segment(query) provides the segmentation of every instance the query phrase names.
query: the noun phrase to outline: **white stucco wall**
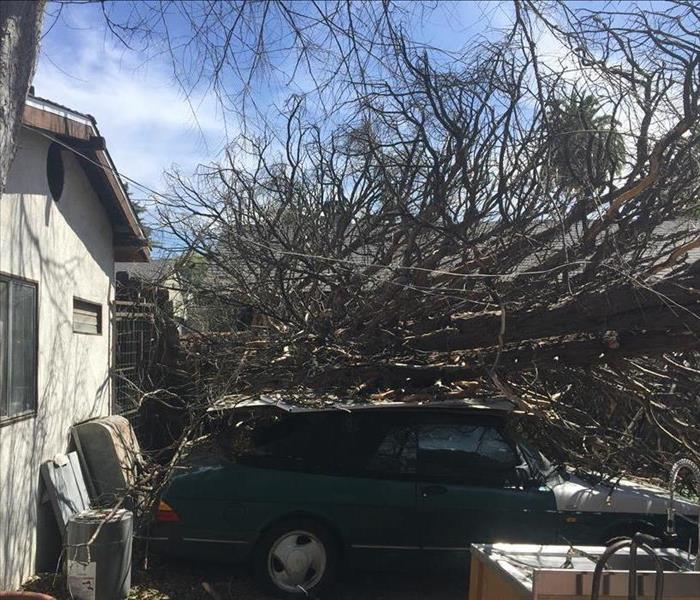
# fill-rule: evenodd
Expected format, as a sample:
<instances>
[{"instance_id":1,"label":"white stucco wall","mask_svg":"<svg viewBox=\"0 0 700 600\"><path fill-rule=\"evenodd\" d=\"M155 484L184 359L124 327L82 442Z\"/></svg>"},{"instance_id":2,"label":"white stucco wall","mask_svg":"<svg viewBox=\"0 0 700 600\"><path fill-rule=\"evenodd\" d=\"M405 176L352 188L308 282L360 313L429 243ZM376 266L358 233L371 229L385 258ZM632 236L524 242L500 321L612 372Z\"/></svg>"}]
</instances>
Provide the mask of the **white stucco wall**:
<instances>
[{"instance_id":1,"label":"white stucco wall","mask_svg":"<svg viewBox=\"0 0 700 600\"><path fill-rule=\"evenodd\" d=\"M70 152L64 150L65 186L59 202L54 202L49 193L46 175L46 157L50 141L25 129L21 133L19 148L11 169L5 193L0 199L0 272L33 280L38 283L38 407L36 416L0 426L0 589L13 589L34 572L37 552L37 528L41 547L47 516L46 506L39 510L40 464L57 453L67 451L69 427L76 421L109 413L110 388L109 371L112 340L108 305L113 297L113 254L112 231L107 215L75 158ZM75 334L72 330L73 296L102 304L102 336Z\"/></svg>"}]
</instances>

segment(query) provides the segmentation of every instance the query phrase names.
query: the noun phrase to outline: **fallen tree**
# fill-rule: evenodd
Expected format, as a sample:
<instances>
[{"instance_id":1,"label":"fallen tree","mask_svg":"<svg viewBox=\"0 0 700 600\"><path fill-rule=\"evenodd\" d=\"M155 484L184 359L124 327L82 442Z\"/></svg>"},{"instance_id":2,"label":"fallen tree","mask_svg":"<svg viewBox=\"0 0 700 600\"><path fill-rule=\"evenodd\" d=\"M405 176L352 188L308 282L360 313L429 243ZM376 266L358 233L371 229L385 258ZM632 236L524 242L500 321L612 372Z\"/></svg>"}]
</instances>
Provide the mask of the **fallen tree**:
<instances>
[{"instance_id":1,"label":"fallen tree","mask_svg":"<svg viewBox=\"0 0 700 600\"><path fill-rule=\"evenodd\" d=\"M659 474L675 453L699 454L697 349L700 345L700 269L697 262L700 117L700 12L693 4L670 3L658 12L639 9L623 15L558 7L552 13L528 2L515 4L512 26L496 41L484 41L455 58L417 48L390 26L385 34L382 77L363 71L353 102L345 102L333 117L319 122L303 97L290 98L283 125L238 139L222 164L203 168L194 180L172 173L170 194L160 201L162 223L180 256L183 287L194 304L212 311L208 329L185 337L186 364L196 388L193 412L224 396L281 392L302 402L325 395L338 401L401 399L410 401L497 394L511 398L520 408L528 432L550 442L554 454L592 469ZM537 53L544 40L556 49L557 59Z\"/></svg>"}]
</instances>

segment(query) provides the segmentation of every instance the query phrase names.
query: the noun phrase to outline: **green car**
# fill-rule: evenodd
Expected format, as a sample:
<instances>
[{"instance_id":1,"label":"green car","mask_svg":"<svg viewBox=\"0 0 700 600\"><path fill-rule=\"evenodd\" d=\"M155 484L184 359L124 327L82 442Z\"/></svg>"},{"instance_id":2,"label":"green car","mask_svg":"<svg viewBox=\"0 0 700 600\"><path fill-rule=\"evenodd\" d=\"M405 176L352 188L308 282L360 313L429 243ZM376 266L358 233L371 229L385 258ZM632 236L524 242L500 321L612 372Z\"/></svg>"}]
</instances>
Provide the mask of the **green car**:
<instances>
[{"instance_id":1,"label":"green car","mask_svg":"<svg viewBox=\"0 0 700 600\"><path fill-rule=\"evenodd\" d=\"M232 426L220 428L216 443L194 452L163 493L152 531L153 540L173 554L203 559L250 561L260 582L273 594L295 596L327 588L342 562L358 565L424 564L446 564L456 559L466 566L470 542L495 542L600 544L613 537L641 531L662 534L666 523L667 496L664 490L621 480L613 486L590 483L553 466L540 453L508 434L508 409L478 407L471 403L441 403L437 406L395 405L336 407L320 410L291 409L278 405L251 411L248 420L235 411ZM678 518L679 545L687 544L692 532L691 522ZM697 515L698 508L683 498L675 504L678 514Z\"/></svg>"}]
</instances>

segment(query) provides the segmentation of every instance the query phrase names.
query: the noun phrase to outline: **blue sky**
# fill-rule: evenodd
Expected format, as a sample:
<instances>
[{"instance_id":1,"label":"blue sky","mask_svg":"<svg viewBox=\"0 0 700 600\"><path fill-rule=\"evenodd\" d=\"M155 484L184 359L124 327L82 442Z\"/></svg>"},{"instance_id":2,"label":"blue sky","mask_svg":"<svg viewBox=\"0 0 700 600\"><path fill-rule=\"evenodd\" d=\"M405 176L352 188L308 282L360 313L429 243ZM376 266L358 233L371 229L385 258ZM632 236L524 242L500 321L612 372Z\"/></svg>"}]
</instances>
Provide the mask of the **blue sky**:
<instances>
[{"instance_id":1,"label":"blue sky","mask_svg":"<svg viewBox=\"0 0 700 600\"><path fill-rule=\"evenodd\" d=\"M216 103L205 94L196 99L194 113L172 79L169 65L163 60L147 60L126 48L107 32L98 6L90 4L65 4L57 21L52 16L57 7L50 4L45 19L45 33L34 81L36 94L95 117L118 169L127 175L157 189L163 189L162 171L176 165L189 172L198 162L211 159L224 142Z\"/></svg>"},{"instance_id":2,"label":"blue sky","mask_svg":"<svg viewBox=\"0 0 700 600\"><path fill-rule=\"evenodd\" d=\"M118 168L122 173L159 191L164 190L163 171L176 166L189 175L198 164L215 160L226 143L237 132L229 119L224 120L221 109L211 91L202 85L196 90L190 105L173 77L171 64L166 56L130 50L108 32L100 4L75 3L62 5L48 4L44 25L44 35L34 83L37 94L94 116ZM456 50L490 25L497 27L507 23L511 3L487 2L448 2L422 20L417 17L413 25L422 40L448 50ZM261 82L257 99L260 105L275 111L292 90L304 83L277 78L273 81ZM126 3L110 5L117 12L128 7ZM146 193L135 190L132 185L132 197L143 197Z\"/></svg>"},{"instance_id":3,"label":"blue sky","mask_svg":"<svg viewBox=\"0 0 700 600\"><path fill-rule=\"evenodd\" d=\"M81 2L60 4L50 2L47 7L41 50L34 82L37 94L94 116L118 168L122 173L159 191L164 191L163 171L176 166L185 174L191 174L198 164L217 160L227 141L235 137L240 125L227 114L226 120L212 91L203 83L194 92L189 104L173 76L172 64L165 53L152 46L148 52L128 49L108 31L100 3ZM488 31L504 29L512 22L512 1L475 1L441 2L435 11L413 10L410 31L412 38L446 50L457 50ZM302 72L294 81L281 68L268 79L256 81L255 100L264 110L277 111L292 92L305 89L305 76ZM537 43L540 56L549 54L553 60L566 60L555 39L546 36ZM131 2L109 2L107 7L118 17L130 10ZM610 4L606 2L572 2L570 6L584 6L589 9ZM241 86L239 81L226 81L227 88L235 90ZM142 197L146 194L132 188L132 197ZM622 2L616 5L620 11L631 2ZM174 36L179 34L176 18Z\"/></svg>"}]
</instances>

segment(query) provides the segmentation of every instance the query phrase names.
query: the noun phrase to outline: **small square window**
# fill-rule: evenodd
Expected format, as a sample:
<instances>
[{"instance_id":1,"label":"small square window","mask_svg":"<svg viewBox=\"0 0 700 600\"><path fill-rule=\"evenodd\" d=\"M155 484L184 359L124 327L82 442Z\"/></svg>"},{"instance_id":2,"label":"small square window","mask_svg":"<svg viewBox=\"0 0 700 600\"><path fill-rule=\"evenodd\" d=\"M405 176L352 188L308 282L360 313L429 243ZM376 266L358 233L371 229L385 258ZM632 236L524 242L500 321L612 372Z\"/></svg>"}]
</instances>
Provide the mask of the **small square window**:
<instances>
[{"instance_id":1,"label":"small square window","mask_svg":"<svg viewBox=\"0 0 700 600\"><path fill-rule=\"evenodd\" d=\"M73 331L77 333L93 335L100 335L102 332L102 306L99 304L91 303L74 297L73 304Z\"/></svg>"}]
</instances>

